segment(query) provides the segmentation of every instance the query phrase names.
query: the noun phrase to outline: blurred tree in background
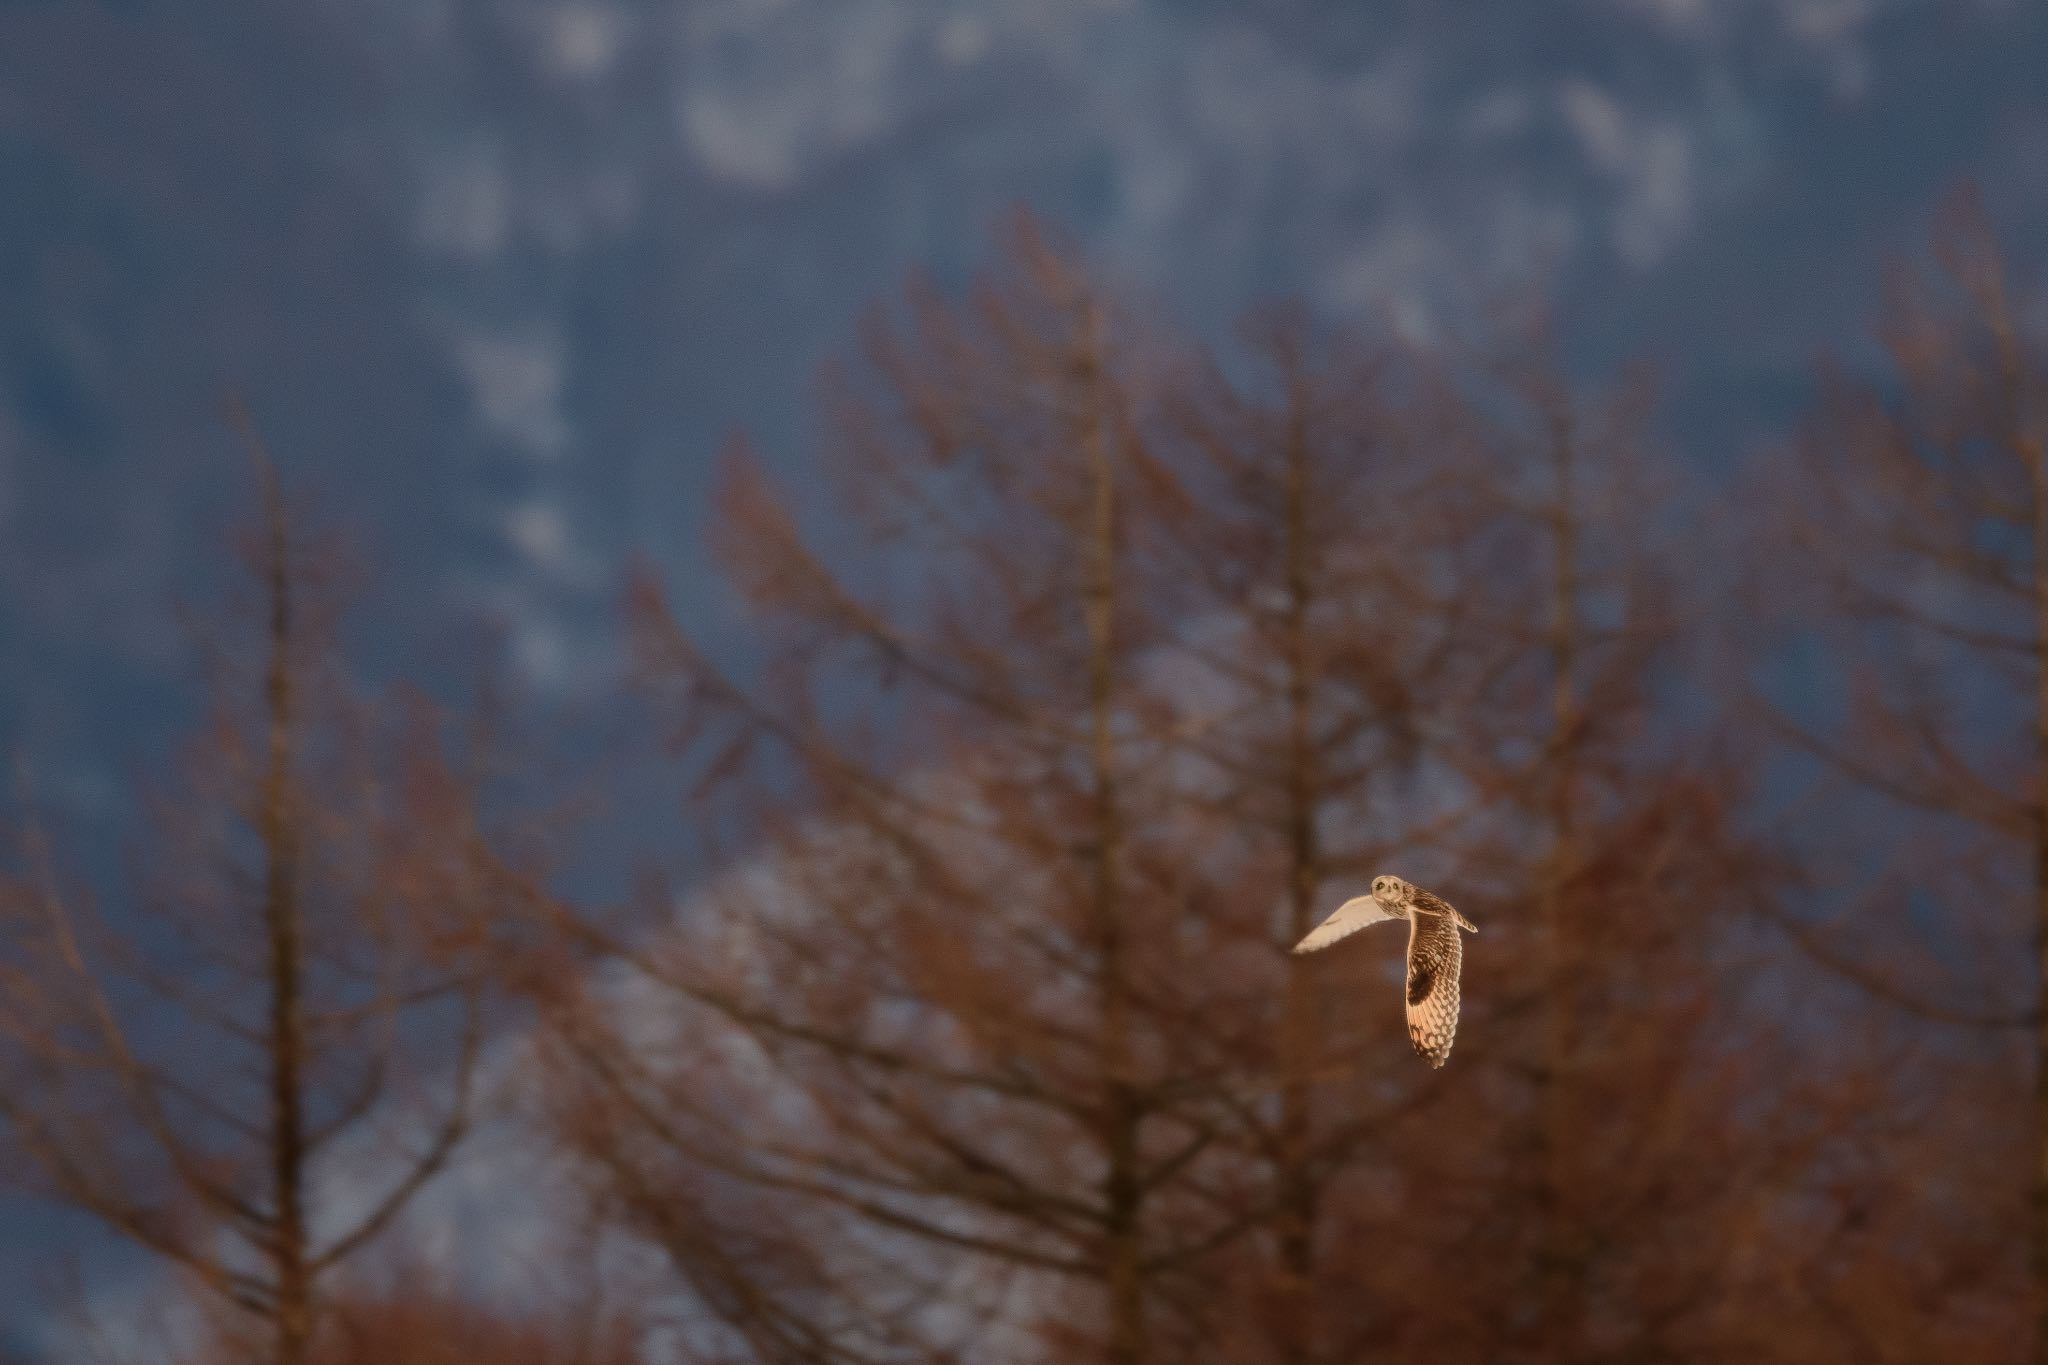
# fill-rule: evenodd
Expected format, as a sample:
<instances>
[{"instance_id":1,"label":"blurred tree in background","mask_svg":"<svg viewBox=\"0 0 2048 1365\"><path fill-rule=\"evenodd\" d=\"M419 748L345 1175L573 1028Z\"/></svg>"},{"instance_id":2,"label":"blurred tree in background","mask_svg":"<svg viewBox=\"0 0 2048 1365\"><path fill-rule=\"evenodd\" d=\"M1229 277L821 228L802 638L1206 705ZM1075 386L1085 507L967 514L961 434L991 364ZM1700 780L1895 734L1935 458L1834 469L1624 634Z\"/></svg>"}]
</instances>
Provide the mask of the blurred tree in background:
<instances>
[{"instance_id":1,"label":"blurred tree in background","mask_svg":"<svg viewBox=\"0 0 2048 1365\"><path fill-rule=\"evenodd\" d=\"M1333 1361L1430 1351L1459 1359L1636 1359L1716 1350L1760 1359L1767 1211L1812 1173L1798 1047L1744 971L1769 863L1741 832L1742 790L1712 743L1727 719L1679 686L1695 603L1680 600L1638 385L1588 404L1525 347L1510 364L1446 364L1270 313L1249 325L1250 364L1211 360L1115 317L1078 265L1023 229L999 273L958 306L916 296L907 321L878 328L827 468L842 512L828 557L744 459L734 467L721 522L728 565L766 649L746 677L708 656L650 593L639 606L647 674L699 794L751 818L763 861L695 898L679 933L591 940L620 970L557 1014L565 1131L627 1215L661 1231L685 1283L770 1359L1007 1358ZM1472 956L1464 1047L1451 1084L1416 1066L1400 1042L1397 934L1305 962L1285 952L1343 889L1389 867L1452 889L1489 930Z\"/></svg>"},{"instance_id":2,"label":"blurred tree in background","mask_svg":"<svg viewBox=\"0 0 2048 1365\"><path fill-rule=\"evenodd\" d=\"M840 413L843 531L869 553L844 574L815 552L743 454L729 470L721 543L765 648L752 683L715 664L650 595L638 607L648 678L670 696L691 755L709 750L712 781L748 782L753 757L789 765L789 792L746 788L762 831L761 868L710 891L698 921L656 956L635 942L601 945L638 985L607 1030L593 1008L565 1016L567 1133L736 1335L776 1359L1000 1356L1033 1340L1074 1357L1132 1362L1195 1350L1202 1256L1256 1221L1221 1154L1228 1094L1243 1087L1205 995L1223 939L1213 871L1177 798L1176 680L1157 655L1170 636L1154 541L1170 478L1153 449L1159 375L1140 335L1073 264L1020 225L1007 271L959 308L921 296L901 324L876 324L868 367L847 379ZM744 1190L730 1232L715 1232L730 1186ZM635 1047L652 1014L673 1047Z\"/></svg>"},{"instance_id":3,"label":"blurred tree in background","mask_svg":"<svg viewBox=\"0 0 2048 1365\"><path fill-rule=\"evenodd\" d=\"M1797 620L1809 697L1766 712L1772 732L1813 765L1800 840L1802 902L1772 911L1809 960L1854 992L1896 1075L1889 1106L1843 1125L1837 1158L1863 1167L1865 1184L1833 1191L1839 1226L1819 1259L1836 1314L1878 1359L1898 1357L1898 1339L1942 1358L2048 1359L2048 372L2039 300L2014 278L1971 196L1951 202L1925 264L1898 269L1876 337L1885 367L1872 377L1829 366L1822 400L1803 425L1770 489L1783 511L1767 564L1773 593L1803 582ZM1930 1151L1936 1130L1956 1138Z\"/></svg>"},{"instance_id":4,"label":"blurred tree in background","mask_svg":"<svg viewBox=\"0 0 2048 1365\"><path fill-rule=\"evenodd\" d=\"M35 1189L82 1210L191 1280L229 1337L250 1339L246 1358L293 1365L310 1360L331 1281L450 1160L469 1123L490 978L486 916L523 891L523 875L494 848L481 820L477 784L449 743L463 738L418 695L359 696L339 644L341 559L301 533L260 452L261 516L248 538L242 601L207 649L209 712L167 785L151 799L152 825L113 915L61 874L56 853L34 824L23 828L0 897L0 1120L15 1170ZM321 1206L320 1174L344 1167L375 1173L361 1202Z\"/></svg>"},{"instance_id":5,"label":"blurred tree in background","mask_svg":"<svg viewBox=\"0 0 2048 1365\"><path fill-rule=\"evenodd\" d=\"M270 489L253 554L253 642L218 654L217 703L137 865L131 916L97 915L31 821L0 889L0 1126L37 1185L181 1268L220 1326L198 1358L587 1365L675 1359L748 1365L1016 1362L2016 1361L2048 1348L2048 997L2048 432L2037 304L1966 218L1941 235L1933 270L1902 273L1878 379L1835 374L1796 438L1729 495L1704 489L1657 444L1654 384L1631 371L1604 388L1567 377L1540 319L1503 315L1478 339L1423 350L1264 308L1214 352L1194 345L1021 218L988 275L956 297L915 284L833 379L830 436L784 491L742 442L728 457L714 526L736 632L680 618L647 572L629 592L638 694L685 797L676 840L618 905L563 894L491 810L454 714L349 685L323 565ZM487 1002L527 994L539 1027L498 1041L522 1103L492 1111L561 1163L581 1219L538 1276L593 1291L495 1303L424 1275L375 1281L355 1268L478 1121ZM1399 928L1303 959L1290 946L1380 871L1438 889L1474 919L1456 1054L1441 1072L1413 1058L1401 1028ZM608 1283L584 1232L641 1255L631 1287ZM325 1175L373 1170L374 1198L331 1201Z\"/></svg>"}]
</instances>

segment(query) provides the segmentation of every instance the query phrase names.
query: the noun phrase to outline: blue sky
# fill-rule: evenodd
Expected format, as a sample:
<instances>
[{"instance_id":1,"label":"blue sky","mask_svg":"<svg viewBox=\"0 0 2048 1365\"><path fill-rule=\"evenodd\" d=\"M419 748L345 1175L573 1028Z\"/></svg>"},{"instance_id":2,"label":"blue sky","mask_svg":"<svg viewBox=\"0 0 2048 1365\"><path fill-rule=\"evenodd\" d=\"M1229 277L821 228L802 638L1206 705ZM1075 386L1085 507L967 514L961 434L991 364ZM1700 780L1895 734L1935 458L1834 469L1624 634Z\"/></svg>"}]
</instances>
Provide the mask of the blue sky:
<instances>
[{"instance_id":1,"label":"blue sky","mask_svg":"<svg viewBox=\"0 0 2048 1365\"><path fill-rule=\"evenodd\" d=\"M610 612L623 557L645 552L669 575L686 610L713 611L695 546L711 455L738 428L793 463L810 435L816 367L914 266L957 281L983 257L998 215L1022 202L1073 235L1106 271L1208 335L1248 304L1281 293L1427 341L1446 334L1488 290L1542 276L1558 297L1573 355L1590 370L1641 352L1664 364L1674 440L1707 469L1727 467L1785 420L1820 349L1855 353L1887 256L1913 251L1943 190L1975 176L2023 263L2042 266L2048 167L2048 8L2012 0L1479 0L1457 5L1308 0L931 0L319 0L292 7L247 0L0 0L0 749L28 766L46 803L111 841L129 818L128 776L156 761L187 711L189 670L170 603L207 597L244 466L218 416L225 389L243 393L291 477L362 534L395 638L430 639L441 624L483 611L502 623L525 681L564 699L603 685L615 662ZM50 1225L0 1210L0 1305L26 1302Z\"/></svg>"}]
</instances>

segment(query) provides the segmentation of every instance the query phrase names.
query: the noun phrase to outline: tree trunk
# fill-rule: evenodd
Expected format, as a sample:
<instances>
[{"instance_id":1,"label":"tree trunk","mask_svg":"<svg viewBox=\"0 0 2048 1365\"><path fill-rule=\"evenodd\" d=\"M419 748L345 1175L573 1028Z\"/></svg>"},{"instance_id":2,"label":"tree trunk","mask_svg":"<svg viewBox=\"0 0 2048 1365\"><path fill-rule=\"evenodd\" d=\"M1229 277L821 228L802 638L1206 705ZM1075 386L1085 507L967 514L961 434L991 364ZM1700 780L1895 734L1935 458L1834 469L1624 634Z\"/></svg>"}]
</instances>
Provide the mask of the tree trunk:
<instances>
[{"instance_id":1,"label":"tree trunk","mask_svg":"<svg viewBox=\"0 0 2048 1365\"><path fill-rule=\"evenodd\" d=\"M265 853L264 915L269 953L270 1132L273 1224L270 1251L275 1277L274 1329L275 1365L303 1365L311 1336L311 1294L304 1201L305 1168L301 911L298 881L299 838L293 780L294 676L291 655L293 624L287 537L275 485L268 488L270 529L268 574L270 655L264 684L269 746L262 790L261 835Z\"/></svg>"},{"instance_id":2,"label":"tree trunk","mask_svg":"<svg viewBox=\"0 0 2048 1365\"><path fill-rule=\"evenodd\" d=\"M1085 321L1083 438L1090 486L1084 546L1084 611L1088 645L1091 762L1094 806L1092 900L1101 954L1101 1066L1105 1082L1103 1133L1106 1163L1103 1179L1105 1235L1104 1264L1109 1316L1109 1359L1113 1365L1138 1365L1146 1355L1142 1283L1138 1133L1143 1117L1132 1069L1124 914L1118 883L1122 836L1113 724L1117 553L1115 470L1103 418L1100 308L1090 303Z\"/></svg>"},{"instance_id":3,"label":"tree trunk","mask_svg":"<svg viewBox=\"0 0 2048 1365\"><path fill-rule=\"evenodd\" d=\"M2037 620L2034 659L2036 674L2036 779L2033 803L2033 942L2037 971L2034 1125L2035 1162L2030 1196L2031 1265L2035 1323L2034 1362L2048 1365L2048 455L2040 440L2020 434L2032 483L2033 587Z\"/></svg>"},{"instance_id":4,"label":"tree trunk","mask_svg":"<svg viewBox=\"0 0 2048 1365\"><path fill-rule=\"evenodd\" d=\"M2031 497L2031 585L2035 615L2032 660L2036 675L2035 720L2036 765L2032 807L2032 941L2037 971L2033 1114L2034 1167L2029 1192L2030 1274L2033 1302L2035 1365L2048 1365L2048 451L2038 434L2028 428L2023 402L2023 362L2002 279L1994 270L1989 293L1981 297L1996 347L1998 419L2028 477Z\"/></svg>"},{"instance_id":5,"label":"tree trunk","mask_svg":"<svg viewBox=\"0 0 2048 1365\"><path fill-rule=\"evenodd\" d=\"M1573 804L1576 733L1578 726L1577 670L1581 631L1578 606L1579 575L1574 475L1575 433L1566 398L1553 394L1548 415L1553 481L1550 527L1553 566L1549 626L1552 667L1552 738L1544 801L1550 844L1540 893L1544 958L1542 978L1544 1029L1543 1055L1538 1067L1539 1283L1542 1343L1550 1360L1576 1360L1583 1272L1571 1207L1570 1075L1575 1047L1573 1005L1578 945L1567 889L1578 860Z\"/></svg>"},{"instance_id":6,"label":"tree trunk","mask_svg":"<svg viewBox=\"0 0 2048 1365\"><path fill-rule=\"evenodd\" d=\"M1317 775L1312 726L1312 666L1308 655L1307 614L1311 589L1306 538L1306 438L1300 427L1299 396L1290 392L1291 418L1286 451L1284 527L1287 606L1285 617L1288 725L1288 771L1289 943L1299 942L1312 928L1320 876L1316 818ZM1290 957L1283 1006L1279 1249L1293 1311L1286 1325L1281 1359L1293 1365L1314 1359L1316 1352L1311 1300L1316 1276L1314 1235L1319 1192L1306 1167L1313 1118L1307 1072L1315 1031L1315 998L1305 960Z\"/></svg>"}]
</instances>

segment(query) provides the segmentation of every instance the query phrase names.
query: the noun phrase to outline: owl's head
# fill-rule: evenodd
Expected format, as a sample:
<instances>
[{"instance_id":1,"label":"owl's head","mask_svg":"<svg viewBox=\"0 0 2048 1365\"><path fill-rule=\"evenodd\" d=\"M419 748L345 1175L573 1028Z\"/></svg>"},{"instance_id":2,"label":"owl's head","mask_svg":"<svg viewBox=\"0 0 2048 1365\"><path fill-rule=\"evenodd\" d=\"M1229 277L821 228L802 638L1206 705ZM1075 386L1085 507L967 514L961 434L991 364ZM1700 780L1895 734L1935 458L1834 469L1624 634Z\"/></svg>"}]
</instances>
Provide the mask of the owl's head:
<instances>
[{"instance_id":1,"label":"owl's head","mask_svg":"<svg viewBox=\"0 0 2048 1365\"><path fill-rule=\"evenodd\" d=\"M1412 887L1401 878L1390 875L1382 875L1374 878L1371 893L1375 900L1388 907L1396 907L1404 905L1411 899Z\"/></svg>"}]
</instances>

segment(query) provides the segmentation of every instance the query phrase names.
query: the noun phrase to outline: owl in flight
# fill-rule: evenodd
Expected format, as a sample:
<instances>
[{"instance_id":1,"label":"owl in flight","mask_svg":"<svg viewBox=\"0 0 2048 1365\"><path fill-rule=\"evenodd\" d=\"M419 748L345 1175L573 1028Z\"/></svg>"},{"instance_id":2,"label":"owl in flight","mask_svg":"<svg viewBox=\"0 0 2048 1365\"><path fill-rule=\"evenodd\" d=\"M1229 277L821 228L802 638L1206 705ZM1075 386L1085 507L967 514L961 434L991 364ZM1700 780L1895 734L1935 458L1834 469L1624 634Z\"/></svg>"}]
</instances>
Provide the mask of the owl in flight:
<instances>
[{"instance_id":1,"label":"owl in flight","mask_svg":"<svg viewBox=\"0 0 2048 1365\"><path fill-rule=\"evenodd\" d=\"M1369 895L1347 900L1292 949L1297 954L1319 950L1376 922L1404 918L1411 925L1407 951L1406 1010L1408 1029L1415 1051L1434 1067L1442 1067L1453 1044L1460 1002L1459 974L1462 960L1461 929L1477 933L1476 927L1445 900L1394 875L1376 876Z\"/></svg>"}]
</instances>

